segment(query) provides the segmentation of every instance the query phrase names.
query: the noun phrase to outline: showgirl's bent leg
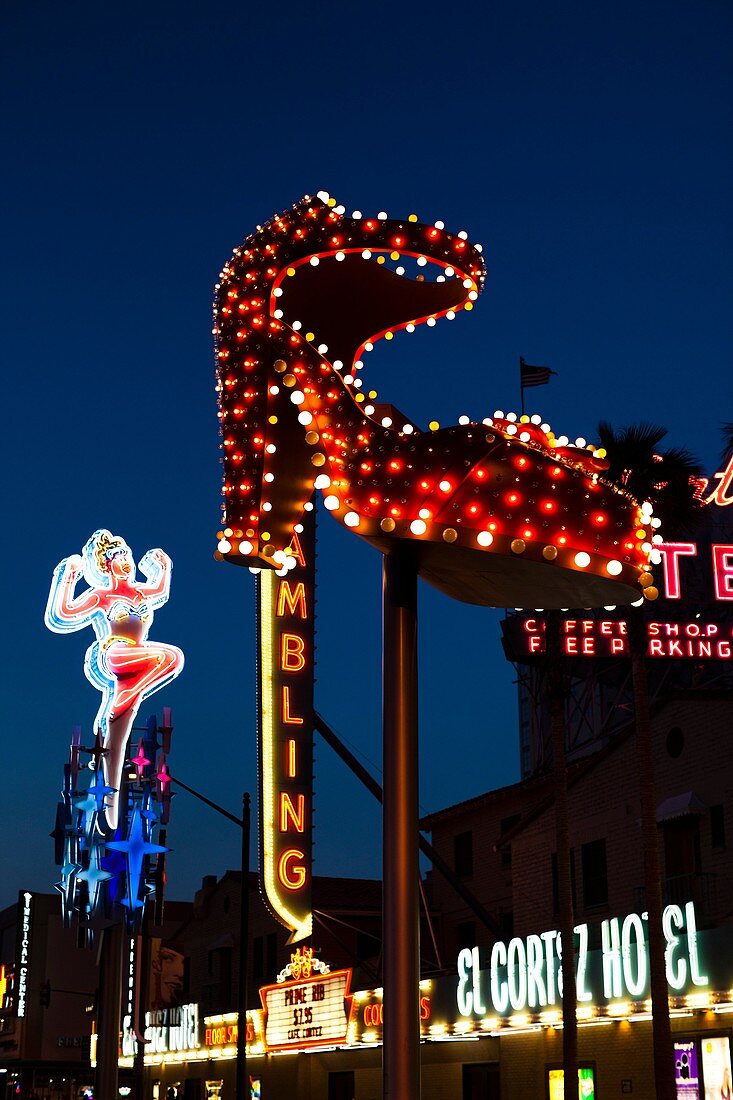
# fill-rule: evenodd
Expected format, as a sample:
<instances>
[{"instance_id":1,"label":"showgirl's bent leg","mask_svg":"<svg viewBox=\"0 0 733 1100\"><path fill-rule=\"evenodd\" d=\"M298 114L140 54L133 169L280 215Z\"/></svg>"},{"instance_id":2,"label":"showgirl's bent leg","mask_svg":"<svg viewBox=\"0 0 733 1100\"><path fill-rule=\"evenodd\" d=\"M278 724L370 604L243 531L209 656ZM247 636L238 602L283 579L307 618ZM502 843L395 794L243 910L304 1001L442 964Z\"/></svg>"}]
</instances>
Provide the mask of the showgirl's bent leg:
<instances>
[{"instance_id":1,"label":"showgirl's bent leg","mask_svg":"<svg viewBox=\"0 0 733 1100\"><path fill-rule=\"evenodd\" d=\"M147 643L131 646L124 643L117 643L107 648L104 661L114 678L115 688L111 704L107 738L104 744L108 751L106 762L107 783L119 791L129 735L141 702L176 676L183 665L183 653L175 647L159 643ZM107 808L107 818L110 828L116 828L118 817L118 794L109 797Z\"/></svg>"}]
</instances>

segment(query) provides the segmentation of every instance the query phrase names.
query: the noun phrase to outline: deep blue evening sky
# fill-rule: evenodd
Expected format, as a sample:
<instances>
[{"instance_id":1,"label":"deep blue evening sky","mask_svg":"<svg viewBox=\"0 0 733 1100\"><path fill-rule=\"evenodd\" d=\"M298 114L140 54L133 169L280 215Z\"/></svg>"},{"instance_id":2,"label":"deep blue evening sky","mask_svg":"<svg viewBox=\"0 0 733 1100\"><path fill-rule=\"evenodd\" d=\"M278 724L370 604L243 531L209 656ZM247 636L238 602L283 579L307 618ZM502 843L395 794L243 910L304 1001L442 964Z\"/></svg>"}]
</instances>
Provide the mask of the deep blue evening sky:
<instances>
[{"instance_id":1,"label":"deep blue evening sky","mask_svg":"<svg viewBox=\"0 0 733 1100\"><path fill-rule=\"evenodd\" d=\"M2 905L24 887L48 889L54 877L49 836L71 726L82 722L88 739L99 698L81 673L89 632L57 637L43 627L43 610L53 567L103 525L126 537L138 558L151 546L163 546L175 561L171 600L157 615L151 636L183 647L188 661L182 677L149 704L175 708L172 771L236 811L243 789L255 790L253 585L250 573L213 562L220 486L211 329L211 290L221 265L248 231L307 192L326 188L350 209L442 220L483 244L489 267L487 289L472 314L378 346L364 370L381 395L422 423L518 407L517 357L552 366L559 376L528 396L558 432L591 437L600 417L620 424L650 418L668 426L670 443L690 445L711 473L718 468L721 420L731 420L731 149L733 8L722 0L619 0L612 4L518 0L455 5L440 3L123 3L6 3L0 28L4 170L3 350L5 386L3 426L5 627L2 640ZM458 605L423 587L421 598L421 805L426 812L519 778L513 669L502 658L497 613ZM317 704L347 740L378 767L380 756L380 556L324 515L320 528ZM317 873L378 874L381 823L377 807L324 745L318 743L316 761ZM174 804L170 896L187 898L203 874L221 872L238 861L238 831L180 793Z\"/></svg>"}]
</instances>

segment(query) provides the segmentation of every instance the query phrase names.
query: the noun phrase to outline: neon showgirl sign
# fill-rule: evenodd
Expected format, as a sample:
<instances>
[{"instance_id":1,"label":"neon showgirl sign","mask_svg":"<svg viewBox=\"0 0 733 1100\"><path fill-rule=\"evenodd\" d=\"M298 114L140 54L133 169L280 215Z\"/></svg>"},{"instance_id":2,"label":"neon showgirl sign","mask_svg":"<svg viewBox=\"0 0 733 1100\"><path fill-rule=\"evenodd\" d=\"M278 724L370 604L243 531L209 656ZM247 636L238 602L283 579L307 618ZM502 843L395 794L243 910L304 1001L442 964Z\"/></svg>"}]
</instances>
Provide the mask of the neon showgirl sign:
<instances>
[{"instance_id":1,"label":"neon showgirl sign","mask_svg":"<svg viewBox=\"0 0 733 1100\"><path fill-rule=\"evenodd\" d=\"M73 555L61 561L54 571L45 617L47 627L56 633L66 633L92 626L96 638L85 654L84 671L87 678L103 695L94 725L104 741L104 778L112 791L105 799L106 822L112 831L117 827L119 790L129 734L142 701L166 685L180 673L184 664L183 652L173 645L149 641L148 636L155 611L168 601L172 565L169 557L160 549L150 549L138 563L146 583L138 582L132 552L124 540L100 528L88 540L81 555ZM75 590L82 577L89 587L77 595Z\"/></svg>"}]
</instances>

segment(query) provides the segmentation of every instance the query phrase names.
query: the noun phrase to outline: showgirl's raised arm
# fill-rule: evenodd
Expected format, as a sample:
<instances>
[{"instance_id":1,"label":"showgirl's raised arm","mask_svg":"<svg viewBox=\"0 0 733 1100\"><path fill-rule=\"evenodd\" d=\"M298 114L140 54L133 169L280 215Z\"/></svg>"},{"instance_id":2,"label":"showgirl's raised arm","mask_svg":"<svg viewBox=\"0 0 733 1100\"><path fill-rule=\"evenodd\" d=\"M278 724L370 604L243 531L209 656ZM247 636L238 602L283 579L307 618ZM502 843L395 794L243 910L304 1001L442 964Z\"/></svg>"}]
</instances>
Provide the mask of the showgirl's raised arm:
<instances>
[{"instance_id":1,"label":"showgirl's raised arm","mask_svg":"<svg viewBox=\"0 0 733 1100\"><path fill-rule=\"evenodd\" d=\"M167 602L169 596L172 565L170 557L161 549L155 548L146 552L139 564L139 568L145 577L148 583L143 585L138 585L139 589L155 608Z\"/></svg>"},{"instance_id":2,"label":"showgirl's raised arm","mask_svg":"<svg viewBox=\"0 0 733 1100\"><path fill-rule=\"evenodd\" d=\"M99 606L99 594L90 588L75 598L74 590L83 570L82 558L78 555L72 555L60 562L54 571L45 614L45 622L48 628L59 633L75 631L87 626L91 621L93 615Z\"/></svg>"}]
</instances>

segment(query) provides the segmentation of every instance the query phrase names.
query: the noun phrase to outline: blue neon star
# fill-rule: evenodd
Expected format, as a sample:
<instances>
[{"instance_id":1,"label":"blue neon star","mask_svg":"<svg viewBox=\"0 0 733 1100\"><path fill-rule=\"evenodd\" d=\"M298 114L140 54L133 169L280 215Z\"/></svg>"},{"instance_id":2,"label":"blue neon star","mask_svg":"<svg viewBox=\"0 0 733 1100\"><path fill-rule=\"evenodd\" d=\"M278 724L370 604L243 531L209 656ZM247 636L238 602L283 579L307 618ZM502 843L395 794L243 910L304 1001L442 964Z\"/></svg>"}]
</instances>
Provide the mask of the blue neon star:
<instances>
[{"instance_id":1,"label":"blue neon star","mask_svg":"<svg viewBox=\"0 0 733 1100\"><path fill-rule=\"evenodd\" d=\"M146 838L144 823L139 807L135 807L131 815L127 839L107 842L107 849L125 854L127 866L127 898L122 902L131 912L143 906L138 897L144 862L148 856L169 851L166 847L152 843Z\"/></svg>"},{"instance_id":2,"label":"blue neon star","mask_svg":"<svg viewBox=\"0 0 733 1100\"><path fill-rule=\"evenodd\" d=\"M107 881L113 877L111 873L102 869L100 861L101 857L100 846L95 844L90 850L89 865L87 869L81 871L77 876L78 882L86 882L89 895L89 912L94 912L98 906L100 889L103 882Z\"/></svg>"}]
</instances>

